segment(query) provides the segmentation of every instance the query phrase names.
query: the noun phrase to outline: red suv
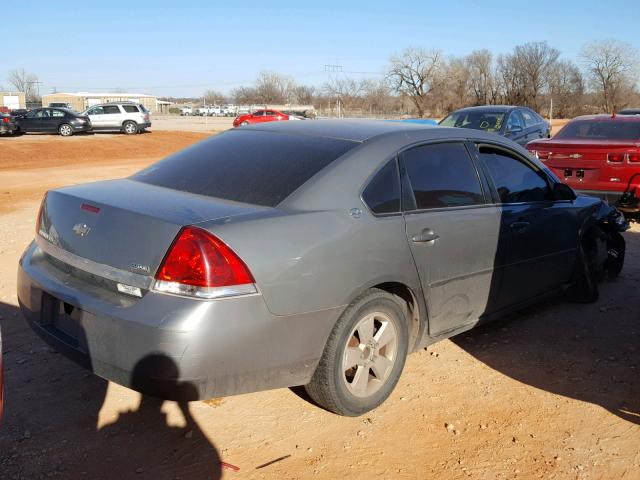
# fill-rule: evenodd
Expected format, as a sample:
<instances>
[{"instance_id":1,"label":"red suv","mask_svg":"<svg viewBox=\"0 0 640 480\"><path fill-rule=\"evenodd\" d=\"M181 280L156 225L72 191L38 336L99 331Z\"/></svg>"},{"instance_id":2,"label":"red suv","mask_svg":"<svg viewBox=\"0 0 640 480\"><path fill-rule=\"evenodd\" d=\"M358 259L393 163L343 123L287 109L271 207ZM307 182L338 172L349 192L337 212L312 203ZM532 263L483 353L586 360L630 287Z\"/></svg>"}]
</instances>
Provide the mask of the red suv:
<instances>
[{"instance_id":1,"label":"red suv","mask_svg":"<svg viewBox=\"0 0 640 480\"><path fill-rule=\"evenodd\" d=\"M265 109L261 110L258 110L250 114L244 115L240 115L235 118L233 122L233 126L238 127L242 125L246 125L256 123L289 120L290 116L275 110L270 110Z\"/></svg>"},{"instance_id":2,"label":"red suv","mask_svg":"<svg viewBox=\"0 0 640 480\"><path fill-rule=\"evenodd\" d=\"M640 183L640 116L626 115L621 116L615 115L596 115L576 117L566 125L551 139L536 140L527 144L526 148L551 168L557 176L576 190L581 192L595 195L617 204L621 210L629 212L639 212L640 208L637 196Z\"/></svg>"}]
</instances>

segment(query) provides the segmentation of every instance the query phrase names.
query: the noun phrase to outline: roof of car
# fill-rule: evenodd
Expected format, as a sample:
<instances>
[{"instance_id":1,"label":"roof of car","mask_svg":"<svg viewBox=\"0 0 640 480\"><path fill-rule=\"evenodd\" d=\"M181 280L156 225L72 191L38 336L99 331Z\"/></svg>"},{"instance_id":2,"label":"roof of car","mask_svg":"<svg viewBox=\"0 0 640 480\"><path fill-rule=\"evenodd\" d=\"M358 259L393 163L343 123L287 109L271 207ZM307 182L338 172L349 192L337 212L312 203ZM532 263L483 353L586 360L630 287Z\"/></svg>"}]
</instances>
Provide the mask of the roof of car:
<instances>
[{"instance_id":1,"label":"roof of car","mask_svg":"<svg viewBox=\"0 0 640 480\"><path fill-rule=\"evenodd\" d=\"M401 132L435 127L399 122L388 122L380 120L355 120L333 119L320 119L318 120L307 120L280 122L269 122L239 127L243 130L247 129L267 131L334 138L361 142L377 136L393 132Z\"/></svg>"},{"instance_id":2,"label":"roof of car","mask_svg":"<svg viewBox=\"0 0 640 480\"><path fill-rule=\"evenodd\" d=\"M505 105L484 105L482 106L478 106L466 107L456 110L456 112L465 111L482 111L501 112L505 112L505 113L517 108L528 108L524 107Z\"/></svg>"},{"instance_id":3,"label":"roof of car","mask_svg":"<svg viewBox=\"0 0 640 480\"><path fill-rule=\"evenodd\" d=\"M621 121L640 122L640 115L621 115L599 114L594 115L584 115L573 118L571 122L578 120L584 121L597 120L604 120L608 119L614 121Z\"/></svg>"}]
</instances>

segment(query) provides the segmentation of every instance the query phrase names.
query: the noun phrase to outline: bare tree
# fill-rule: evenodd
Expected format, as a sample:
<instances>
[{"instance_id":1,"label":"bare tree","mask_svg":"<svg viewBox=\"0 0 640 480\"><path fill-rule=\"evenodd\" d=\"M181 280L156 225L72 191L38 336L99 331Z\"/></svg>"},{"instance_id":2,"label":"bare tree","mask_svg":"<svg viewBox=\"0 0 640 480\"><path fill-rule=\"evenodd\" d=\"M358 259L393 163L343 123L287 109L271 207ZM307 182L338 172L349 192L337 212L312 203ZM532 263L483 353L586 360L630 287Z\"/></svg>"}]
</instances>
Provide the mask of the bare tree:
<instances>
[{"instance_id":1,"label":"bare tree","mask_svg":"<svg viewBox=\"0 0 640 480\"><path fill-rule=\"evenodd\" d=\"M313 86L297 85L292 89L292 100L296 103L302 105L312 105L316 89Z\"/></svg>"},{"instance_id":2,"label":"bare tree","mask_svg":"<svg viewBox=\"0 0 640 480\"><path fill-rule=\"evenodd\" d=\"M290 103L292 98L295 87L295 82L290 78L275 72L261 72L255 82L255 88L256 94L261 103L283 104Z\"/></svg>"},{"instance_id":3,"label":"bare tree","mask_svg":"<svg viewBox=\"0 0 640 480\"><path fill-rule=\"evenodd\" d=\"M38 79L37 75L29 73L23 69L16 69L9 72L7 79L10 84L19 92L25 92L26 102L33 102L39 100L38 90L37 85Z\"/></svg>"},{"instance_id":4,"label":"bare tree","mask_svg":"<svg viewBox=\"0 0 640 480\"><path fill-rule=\"evenodd\" d=\"M494 66L492 53L489 50L484 49L480 50L476 50L466 57L466 62L470 77L470 85L474 98L474 105L482 105L495 104L498 99L498 90L495 78Z\"/></svg>"},{"instance_id":5,"label":"bare tree","mask_svg":"<svg viewBox=\"0 0 640 480\"><path fill-rule=\"evenodd\" d=\"M635 89L635 82L634 75L637 71L639 62L637 50L629 44L615 40L608 39L589 43L583 48L580 55L584 63L587 75L594 90L599 97L601 107L606 111L614 111L623 106L625 97L632 95Z\"/></svg>"},{"instance_id":6,"label":"bare tree","mask_svg":"<svg viewBox=\"0 0 640 480\"><path fill-rule=\"evenodd\" d=\"M249 105L254 104L259 102L255 88L242 86L232 91L231 95L234 100L235 104L245 105Z\"/></svg>"},{"instance_id":7,"label":"bare tree","mask_svg":"<svg viewBox=\"0 0 640 480\"><path fill-rule=\"evenodd\" d=\"M208 105L219 105L226 102L226 98L223 94L218 91L209 89L204 92L203 97L205 101Z\"/></svg>"},{"instance_id":8,"label":"bare tree","mask_svg":"<svg viewBox=\"0 0 640 480\"><path fill-rule=\"evenodd\" d=\"M407 95L413 102L420 117L424 117L428 99L441 77L440 72L443 66L443 60L441 52L437 50L427 50L420 48L408 48L399 55L391 56L388 76L396 92Z\"/></svg>"},{"instance_id":9,"label":"bare tree","mask_svg":"<svg viewBox=\"0 0 640 480\"><path fill-rule=\"evenodd\" d=\"M547 80L548 86L548 95L553 99L554 113L556 117L565 118L572 117L584 113L583 109L585 90L583 77L579 69L573 62L566 60L562 60L557 62L549 71Z\"/></svg>"},{"instance_id":10,"label":"bare tree","mask_svg":"<svg viewBox=\"0 0 640 480\"><path fill-rule=\"evenodd\" d=\"M539 101L540 96L548 85L547 81L551 71L558 60L560 53L557 49L551 47L545 42L534 42L516 46L514 52L514 58L521 77L521 83L524 88L524 103L529 106L537 110L540 108Z\"/></svg>"}]
</instances>

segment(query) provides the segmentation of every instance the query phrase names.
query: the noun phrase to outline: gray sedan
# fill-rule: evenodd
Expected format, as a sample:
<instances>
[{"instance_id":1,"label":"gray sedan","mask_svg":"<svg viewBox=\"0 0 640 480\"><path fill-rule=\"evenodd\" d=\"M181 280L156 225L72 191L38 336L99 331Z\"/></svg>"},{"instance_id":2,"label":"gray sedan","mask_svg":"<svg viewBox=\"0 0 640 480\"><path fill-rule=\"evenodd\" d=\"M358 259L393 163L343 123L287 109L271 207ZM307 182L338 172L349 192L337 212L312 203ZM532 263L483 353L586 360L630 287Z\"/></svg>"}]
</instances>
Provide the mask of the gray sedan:
<instances>
[{"instance_id":1,"label":"gray sedan","mask_svg":"<svg viewBox=\"0 0 640 480\"><path fill-rule=\"evenodd\" d=\"M374 121L316 121L261 124L222 133L161 161L128 178L57 189L46 193L37 219L36 238L21 257L18 278L19 306L30 325L43 339L103 377L150 395L191 400L302 384L317 404L342 415L359 415L383 403L398 381L408 353L560 292L580 302L597 300L597 280L618 274L623 265L625 220L617 211L595 198L578 196L522 148L502 137L471 130Z\"/></svg>"}]
</instances>

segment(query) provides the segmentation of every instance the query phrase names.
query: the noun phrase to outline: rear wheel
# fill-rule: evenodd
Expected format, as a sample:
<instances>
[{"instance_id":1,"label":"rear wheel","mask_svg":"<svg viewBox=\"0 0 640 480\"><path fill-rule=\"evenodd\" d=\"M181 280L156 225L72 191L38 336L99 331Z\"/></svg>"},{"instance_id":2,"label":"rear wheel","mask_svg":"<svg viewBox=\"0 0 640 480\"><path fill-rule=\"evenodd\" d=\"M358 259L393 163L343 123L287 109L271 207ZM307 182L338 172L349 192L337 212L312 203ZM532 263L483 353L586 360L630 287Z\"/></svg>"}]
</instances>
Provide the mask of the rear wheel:
<instances>
[{"instance_id":1,"label":"rear wheel","mask_svg":"<svg viewBox=\"0 0 640 480\"><path fill-rule=\"evenodd\" d=\"M135 122L131 121L124 122L123 129L123 132L129 135L137 134L138 132L138 126Z\"/></svg>"},{"instance_id":2,"label":"rear wheel","mask_svg":"<svg viewBox=\"0 0 640 480\"><path fill-rule=\"evenodd\" d=\"M249 122L248 121L244 121L240 124L243 125L249 125Z\"/></svg>"},{"instance_id":3,"label":"rear wheel","mask_svg":"<svg viewBox=\"0 0 640 480\"><path fill-rule=\"evenodd\" d=\"M321 406L337 414L349 416L357 416L373 409L383 403L393 390L400 377L408 351L408 330L403 308L392 294L376 289L371 289L356 299L343 313L331 332L320 361L311 381L305 388L310 397Z\"/></svg>"},{"instance_id":4,"label":"rear wheel","mask_svg":"<svg viewBox=\"0 0 640 480\"><path fill-rule=\"evenodd\" d=\"M58 130L60 134L60 135L65 137L73 135L73 130L71 126L67 124L61 124Z\"/></svg>"}]
</instances>

